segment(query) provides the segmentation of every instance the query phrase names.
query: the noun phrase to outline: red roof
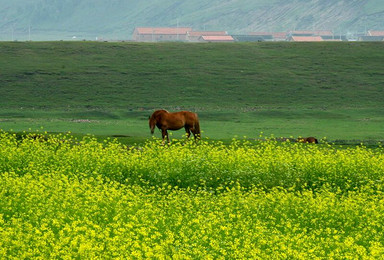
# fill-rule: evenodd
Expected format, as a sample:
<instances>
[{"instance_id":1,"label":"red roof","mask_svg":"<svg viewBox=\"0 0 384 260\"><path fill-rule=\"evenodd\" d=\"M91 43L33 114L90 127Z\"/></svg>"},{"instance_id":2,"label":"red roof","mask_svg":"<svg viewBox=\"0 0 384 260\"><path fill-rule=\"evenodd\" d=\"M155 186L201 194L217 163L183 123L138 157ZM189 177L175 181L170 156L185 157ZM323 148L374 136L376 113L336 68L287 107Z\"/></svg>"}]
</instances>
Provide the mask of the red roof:
<instances>
[{"instance_id":1,"label":"red roof","mask_svg":"<svg viewBox=\"0 0 384 260\"><path fill-rule=\"evenodd\" d=\"M260 36L264 36L268 35L268 36L270 35L271 36L275 39L285 39L287 35L287 33L285 32L250 32L249 35Z\"/></svg>"},{"instance_id":2,"label":"red roof","mask_svg":"<svg viewBox=\"0 0 384 260\"><path fill-rule=\"evenodd\" d=\"M298 42L316 42L323 41L323 39L319 36L293 36L291 37L293 41Z\"/></svg>"},{"instance_id":3,"label":"red roof","mask_svg":"<svg viewBox=\"0 0 384 260\"><path fill-rule=\"evenodd\" d=\"M212 36L227 35L227 32L225 31L189 31L188 34L190 36Z\"/></svg>"},{"instance_id":4,"label":"red roof","mask_svg":"<svg viewBox=\"0 0 384 260\"><path fill-rule=\"evenodd\" d=\"M369 32L368 30L368 35L371 36L384 36L384 31L374 31L370 30Z\"/></svg>"},{"instance_id":5,"label":"red roof","mask_svg":"<svg viewBox=\"0 0 384 260\"><path fill-rule=\"evenodd\" d=\"M320 36L331 36L334 34L332 33L334 32L325 30L321 30L319 31L314 31L314 34Z\"/></svg>"},{"instance_id":6,"label":"red roof","mask_svg":"<svg viewBox=\"0 0 384 260\"><path fill-rule=\"evenodd\" d=\"M192 28L190 27L174 27L176 28L171 27L167 28L167 27L143 27L139 27L134 30L136 30L138 34L166 34L170 35L181 34L187 34L187 32L192 31Z\"/></svg>"},{"instance_id":7,"label":"red roof","mask_svg":"<svg viewBox=\"0 0 384 260\"><path fill-rule=\"evenodd\" d=\"M322 30L308 31L310 30L306 31L292 31L291 34L301 35L300 34L304 35L308 35L325 36L329 36L333 35L333 32L332 31Z\"/></svg>"},{"instance_id":8,"label":"red roof","mask_svg":"<svg viewBox=\"0 0 384 260\"><path fill-rule=\"evenodd\" d=\"M218 36L201 36L202 39L206 41L234 41L233 37L229 35L220 35Z\"/></svg>"},{"instance_id":9,"label":"red roof","mask_svg":"<svg viewBox=\"0 0 384 260\"><path fill-rule=\"evenodd\" d=\"M272 33L273 38L278 39L285 39L287 37L287 33L285 32L276 32Z\"/></svg>"}]
</instances>

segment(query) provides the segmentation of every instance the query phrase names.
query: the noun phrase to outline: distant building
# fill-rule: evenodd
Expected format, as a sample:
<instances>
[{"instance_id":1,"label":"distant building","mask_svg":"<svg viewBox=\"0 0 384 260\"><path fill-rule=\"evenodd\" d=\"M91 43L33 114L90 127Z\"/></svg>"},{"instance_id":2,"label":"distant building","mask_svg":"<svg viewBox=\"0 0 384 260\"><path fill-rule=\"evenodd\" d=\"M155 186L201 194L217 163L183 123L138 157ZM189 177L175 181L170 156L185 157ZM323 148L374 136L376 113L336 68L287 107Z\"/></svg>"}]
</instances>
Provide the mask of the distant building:
<instances>
[{"instance_id":1,"label":"distant building","mask_svg":"<svg viewBox=\"0 0 384 260\"><path fill-rule=\"evenodd\" d=\"M225 31L188 31L187 34L186 40L190 42L199 42L200 37L203 36L225 36L229 34Z\"/></svg>"},{"instance_id":2,"label":"distant building","mask_svg":"<svg viewBox=\"0 0 384 260\"><path fill-rule=\"evenodd\" d=\"M250 37L240 37L243 39L249 41L255 41L257 38L257 41L272 41L273 39L272 33L268 32L251 32L247 35Z\"/></svg>"},{"instance_id":3,"label":"distant building","mask_svg":"<svg viewBox=\"0 0 384 260\"><path fill-rule=\"evenodd\" d=\"M149 42L170 41L186 41L188 31L192 31L192 27L138 27L134 30L132 38L134 41L143 42Z\"/></svg>"},{"instance_id":4,"label":"distant building","mask_svg":"<svg viewBox=\"0 0 384 260\"><path fill-rule=\"evenodd\" d=\"M235 41L233 37L229 35L225 35L211 36L203 36L205 35L201 36L200 35L199 42L233 42Z\"/></svg>"},{"instance_id":5,"label":"distant building","mask_svg":"<svg viewBox=\"0 0 384 260\"><path fill-rule=\"evenodd\" d=\"M315 30L311 31L309 30L306 30L302 31L293 31L289 32L289 36L333 36L333 32L328 30Z\"/></svg>"},{"instance_id":6,"label":"distant building","mask_svg":"<svg viewBox=\"0 0 384 260\"><path fill-rule=\"evenodd\" d=\"M331 36L321 36L324 41L346 41L348 40L345 35L335 35Z\"/></svg>"},{"instance_id":7,"label":"distant building","mask_svg":"<svg viewBox=\"0 0 384 260\"><path fill-rule=\"evenodd\" d=\"M272 35L274 41L286 41L287 39L287 33L285 32L273 32Z\"/></svg>"},{"instance_id":8,"label":"distant building","mask_svg":"<svg viewBox=\"0 0 384 260\"><path fill-rule=\"evenodd\" d=\"M361 36L357 39L360 41L384 41L384 36Z\"/></svg>"},{"instance_id":9,"label":"distant building","mask_svg":"<svg viewBox=\"0 0 384 260\"><path fill-rule=\"evenodd\" d=\"M379 36L384 37L384 31L379 31L369 30L367 34L367 36Z\"/></svg>"},{"instance_id":10,"label":"distant building","mask_svg":"<svg viewBox=\"0 0 384 260\"><path fill-rule=\"evenodd\" d=\"M299 42L320 42L324 41L321 36L290 36L288 39L288 41Z\"/></svg>"},{"instance_id":11,"label":"distant building","mask_svg":"<svg viewBox=\"0 0 384 260\"><path fill-rule=\"evenodd\" d=\"M250 32L249 35L252 36L257 36L262 38L263 40L268 41L286 41L287 39L287 33L285 32Z\"/></svg>"},{"instance_id":12,"label":"distant building","mask_svg":"<svg viewBox=\"0 0 384 260\"><path fill-rule=\"evenodd\" d=\"M315 42L324 41L384 41L384 31L380 31L370 30L366 33L362 33L350 35L336 35L330 30L296 30L288 32L251 32L247 34L235 35L230 35L225 31L193 31L192 27L136 27L132 36L132 41L143 42L173 42L177 41L186 42L250 42L273 41Z\"/></svg>"},{"instance_id":13,"label":"distant building","mask_svg":"<svg viewBox=\"0 0 384 260\"><path fill-rule=\"evenodd\" d=\"M267 40L264 37L256 35L232 35L235 41L240 42L261 42Z\"/></svg>"},{"instance_id":14,"label":"distant building","mask_svg":"<svg viewBox=\"0 0 384 260\"><path fill-rule=\"evenodd\" d=\"M358 40L361 41L384 41L384 31L377 31L369 30L366 35L358 37Z\"/></svg>"}]
</instances>

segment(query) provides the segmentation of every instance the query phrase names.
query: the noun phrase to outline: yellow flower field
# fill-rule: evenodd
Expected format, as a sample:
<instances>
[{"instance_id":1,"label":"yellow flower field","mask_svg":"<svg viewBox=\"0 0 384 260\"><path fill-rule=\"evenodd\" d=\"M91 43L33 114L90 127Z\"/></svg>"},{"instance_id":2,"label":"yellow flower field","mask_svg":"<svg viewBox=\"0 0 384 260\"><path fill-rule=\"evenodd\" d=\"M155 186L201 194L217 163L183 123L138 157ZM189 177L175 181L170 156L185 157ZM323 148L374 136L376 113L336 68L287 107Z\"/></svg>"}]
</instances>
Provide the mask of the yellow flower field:
<instances>
[{"instance_id":1,"label":"yellow flower field","mask_svg":"<svg viewBox=\"0 0 384 260\"><path fill-rule=\"evenodd\" d=\"M59 135L46 138L33 137L20 139L12 134L0 132L0 259L75 259L244 259L378 259L384 254L384 198L383 194L384 164L383 148L371 149L362 146L344 149L325 144L316 145L270 141L262 142L235 141L230 145L203 141L198 144L179 142L169 146L162 146L156 141L150 141L142 147L126 147L114 141L99 143L90 136L79 141L68 135Z\"/></svg>"}]
</instances>

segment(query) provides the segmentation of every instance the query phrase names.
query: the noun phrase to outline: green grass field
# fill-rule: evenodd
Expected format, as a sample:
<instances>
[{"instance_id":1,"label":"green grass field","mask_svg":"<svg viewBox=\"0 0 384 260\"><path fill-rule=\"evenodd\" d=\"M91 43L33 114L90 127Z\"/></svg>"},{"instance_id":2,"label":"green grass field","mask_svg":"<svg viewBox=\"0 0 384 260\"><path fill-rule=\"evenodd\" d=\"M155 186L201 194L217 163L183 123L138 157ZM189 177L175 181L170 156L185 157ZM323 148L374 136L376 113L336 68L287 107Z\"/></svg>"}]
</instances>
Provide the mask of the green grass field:
<instances>
[{"instance_id":1,"label":"green grass field","mask_svg":"<svg viewBox=\"0 0 384 260\"><path fill-rule=\"evenodd\" d=\"M204 136L214 139L230 139L234 136L256 138L259 134L289 137L306 136L326 137L332 140L351 140L376 141L383 140L384 132L383 93L384 75L382 69L384 57L384 44L359 42L341 43L239 43L233 44L133 43L53 42L1 42L0 47L0 97L0 129L18 131L43 129L50 132L69 131L80 134L88 133L105 136L124 135L136 140L144 140L150 137L146 119L155 109L164 108L172 111L184 109L199 113ZM183 133L174 132L174 136L181 137Z\"/></svg>"},{"instance_id":2,"label":"green grass field","mask_svg":"<svg viewBox=\"0 0 384 260\"><path fill-rule=\"evenodd\" d=\"M384 253L384 226L383 145L377 143L383 139L383 43L348 43L304 44L279 43L235 44L197 44L75 43L58 42L40 43L22 43L0 43L0 128L6 131L0 131L0 258L10 259L53 258L98 259L122 257L132 259L379 259ZM173 110L185 109L196 111L200 117L204 139L197 143L175 140L169 145L162 145L160 140L149 141L148 115L158 107ZM288 137L307 136L326 137L337 145L325 142L319 145L263 140L270 135ZM174 132L173 138L181 138L183 131ZM362 141L371 145L358 145ZM97 138L85 134L95 134Z\"/></svg>"}]
</instances>

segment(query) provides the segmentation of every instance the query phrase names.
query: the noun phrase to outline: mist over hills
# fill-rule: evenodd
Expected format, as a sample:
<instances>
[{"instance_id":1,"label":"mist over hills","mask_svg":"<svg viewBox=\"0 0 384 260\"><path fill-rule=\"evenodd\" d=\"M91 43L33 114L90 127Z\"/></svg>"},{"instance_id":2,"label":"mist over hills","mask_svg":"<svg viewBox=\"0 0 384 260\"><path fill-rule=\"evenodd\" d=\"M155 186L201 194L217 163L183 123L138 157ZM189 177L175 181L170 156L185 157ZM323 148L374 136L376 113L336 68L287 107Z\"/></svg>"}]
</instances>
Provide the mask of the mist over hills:
<instances>
[{"instance_id":1,"label":"mist over hills","mask_svg":"<svg viewBox=\"0 0 384 260\"><path fill-rule=\"evenodd\" d=\"M129 40L135 27L149 26L153 27L180 26L189 26L197 30L224 30L231 34L244 34L256 31L264 31L317 30L332 30L336 33L362 33L368 30L384 30L384 0L255 0L230 0L222 1L214 0L210 1L190 0L154 0L140 1L116 0L0 0L0 40L69 40L74 38L81 39L93 40L97 37L114 40Z\"/></svg>"}]
</instances>

